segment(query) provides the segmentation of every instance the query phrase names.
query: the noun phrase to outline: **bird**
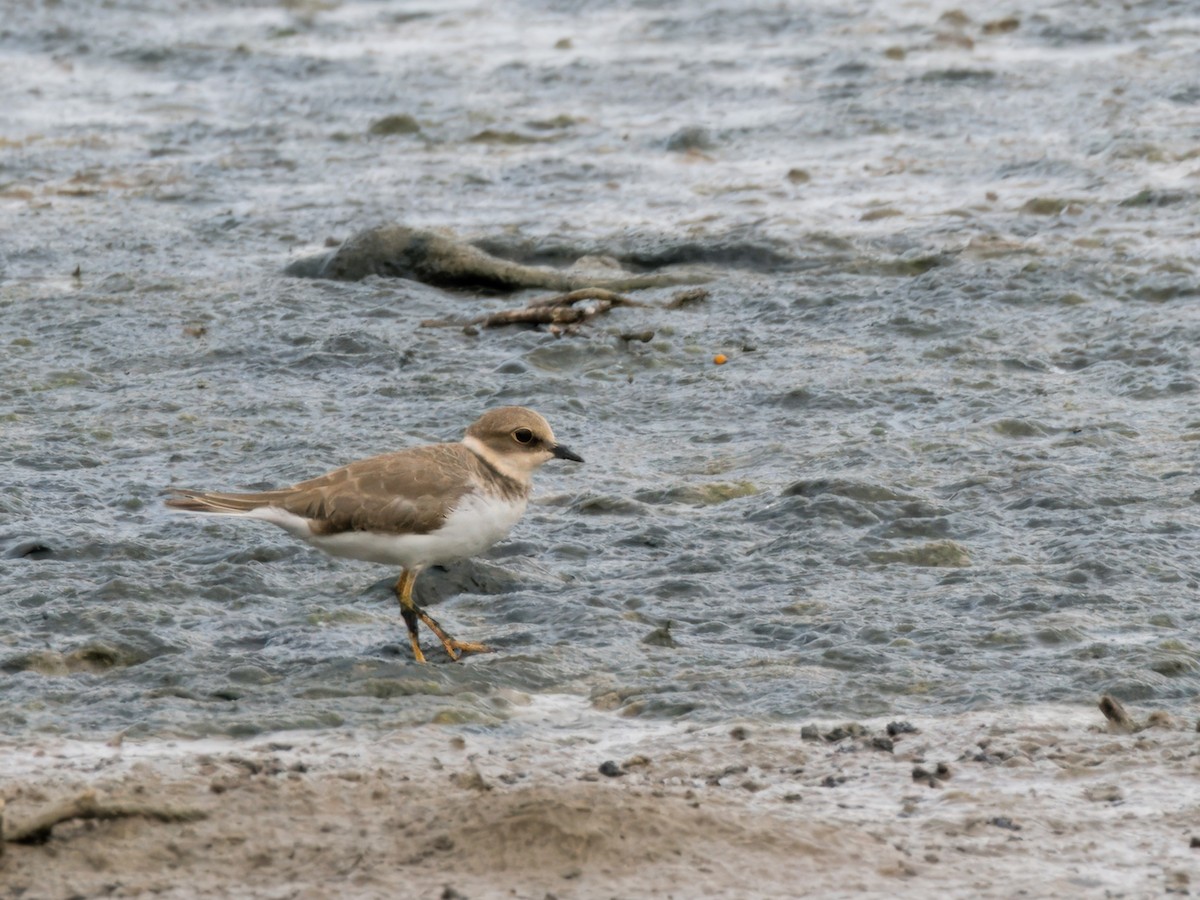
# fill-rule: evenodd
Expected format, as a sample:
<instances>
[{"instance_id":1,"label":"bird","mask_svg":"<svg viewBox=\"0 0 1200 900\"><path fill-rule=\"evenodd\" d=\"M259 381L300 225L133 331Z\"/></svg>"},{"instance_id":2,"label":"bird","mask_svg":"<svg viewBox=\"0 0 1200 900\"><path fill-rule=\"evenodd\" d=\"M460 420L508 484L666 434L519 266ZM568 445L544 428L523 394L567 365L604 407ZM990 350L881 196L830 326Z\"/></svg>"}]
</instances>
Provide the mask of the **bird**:
<instances>
[{"instance_id":1,"label":"bird","mask_svg":"<svg viewBox=\"0 0 1200 900\"><path fill-rule=\"evenodd\" d=\"M527 509L533 473L552 458L583 463L583 458L557 441L547 419L527 407L507 406L488 410L466 429L462 441L418 446L362 459L289 487L249 493L236 493L170 488L166 506L174 510L257 519L273 524L329 555L396 566L402 570L394 588L416 662L426 662L418 637L419 622L424 622L455 662L465 653L488 652L490 648L479 642L455 640L412 599L414 580L426 567L478 555L505 537Z\"/></svg>"}]
</instances>

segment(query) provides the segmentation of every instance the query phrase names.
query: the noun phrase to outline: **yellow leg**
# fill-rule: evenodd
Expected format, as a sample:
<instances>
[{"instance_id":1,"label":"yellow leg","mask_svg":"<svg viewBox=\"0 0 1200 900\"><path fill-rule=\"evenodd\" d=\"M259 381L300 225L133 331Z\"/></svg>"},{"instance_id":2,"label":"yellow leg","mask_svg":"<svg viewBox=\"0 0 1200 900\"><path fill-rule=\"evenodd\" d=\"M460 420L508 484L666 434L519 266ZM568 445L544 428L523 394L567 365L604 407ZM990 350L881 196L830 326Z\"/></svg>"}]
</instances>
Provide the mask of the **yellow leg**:
<instances>
[{"instance_id":1,"label":"yellow leg","mask_svg":"<svg viewBox=\"0 0 1200 900\"><path fill-rule=\"evenodd\" d=\"M406 568L401 574L396 584L395 590L401 609L401 614L406 624L415 660L419 663L425 663L425 658L419 644L418 626L418 618L419 612L412 598L412 589L416 575Z\"/></svg>"},{"instance_id":2,"label":"yellow leg","mask_svg":"<svg viewBox=\"0 0 1200 900\"><path fill-rule=\"evenodd\" d=\"M456 640L449 636L439 624L413 601L412 592L416 577L414 572L404 569L397 583L395 589L401 609L401 614L407 626L414 657L419 664L427 661L419 646L418 621L424 622L434 633L441 642L451 659L457 661L461 653L467 652L476 653L490 652L490 648L482 643Z\"/></svg>"}]
</instances>

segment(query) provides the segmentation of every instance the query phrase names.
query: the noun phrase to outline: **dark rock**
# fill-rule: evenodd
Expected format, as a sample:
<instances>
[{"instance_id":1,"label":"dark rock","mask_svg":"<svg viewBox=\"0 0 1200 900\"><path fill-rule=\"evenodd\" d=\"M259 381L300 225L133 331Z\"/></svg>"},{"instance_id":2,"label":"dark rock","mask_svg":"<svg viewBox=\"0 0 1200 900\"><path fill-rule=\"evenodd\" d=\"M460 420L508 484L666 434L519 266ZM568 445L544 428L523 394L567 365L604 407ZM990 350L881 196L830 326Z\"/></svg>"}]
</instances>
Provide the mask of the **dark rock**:
<instances>
[{"instance_id":1,"label":"dark rock","mask_svg":"<svg viewBox=\"0 0 1200 900\"><path fill-rule=\"evenodd\" d=\"M36 560L46 559L52 557L55 551L43 542L36 540L28 540L20 543L5 554L7 558L14 559L22 558Z\"/></svg>"},{"instance_id":2,"label":"dark rock","mask_svg":"<svg viewBox=\"0 0 1200 900\"><path fill-rule=\"evenodd\" d=\"M618 777L623 776L627 773L615 761L607 760L600 765L598 771L603 775L607 777Z\"/></svg>"},{"instance_id":3,"label":"dark rock","mask_svg":"<svg viewBox=\"0 0 1200 900\"><path fill-rule=\"evenodd\" d=\"M930 771L921 766L915 766L912 771L912 778L914 782L926 784L930 787L934 788L941 787L942 783L951 777L951 772L948 766L944 763L938 763L934 770Z\"/></svg>"},{"instance_id":4,"label":"dark rock","mask_svg":"<svg viewBox=\"0 0 1200 900\"><path fill-rule=\"evenodd\" d=\"M866 733L866 729L861 725L857 723L847 723L841 726L837 726L823 736L827 742L835 742L840 741L848 737L863 737Z\"/></svg>"}]
</instances>

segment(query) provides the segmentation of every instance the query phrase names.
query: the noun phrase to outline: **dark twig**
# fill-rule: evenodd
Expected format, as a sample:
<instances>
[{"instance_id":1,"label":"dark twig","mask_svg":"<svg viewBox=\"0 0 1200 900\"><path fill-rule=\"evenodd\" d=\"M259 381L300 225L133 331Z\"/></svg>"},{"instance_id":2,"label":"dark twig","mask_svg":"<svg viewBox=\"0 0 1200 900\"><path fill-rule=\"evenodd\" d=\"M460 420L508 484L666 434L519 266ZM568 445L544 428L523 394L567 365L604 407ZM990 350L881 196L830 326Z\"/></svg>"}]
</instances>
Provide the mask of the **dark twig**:
<instances>
[{"instance_id":1,"label":"dark twig","mask_svg":"<svg viewBox=\"0 0 1200 900\"><path fill-rule=\"evenodd\" d=\"M475 326L491 328L513 325L545 326L554 334L573 334L585 323L615 307L637 307L646 308L651 306L605 288L589 287L532 300L523 308L502 310L470 319L454 318L423 320L421 327L460 327L471 334ZM677 309L688 303L701 301L709 296L707 290L697 289L678 293L663 308ZM643 332L626 337L622 334L623 339L650 340L641 335L653 332Z\"/></svg>"},{"instance_id":2,"label":"dark twig","mask_svg":"<svg viewBox=\"0 0 1200 900\"><path fill-rule=\"evenodd\" d=\"M52 830L57 824L76 819L114 819L128 817L144 817L163 822L190 822L205 818L208 814L196 809L177 808L141 803L103 800L98 798L94 791L87 791L72 799L60 802L41 811L22 823L12 823L3 829L3 841L19 843L39 843L49 840Z\"/></svg>"}]
</instances>

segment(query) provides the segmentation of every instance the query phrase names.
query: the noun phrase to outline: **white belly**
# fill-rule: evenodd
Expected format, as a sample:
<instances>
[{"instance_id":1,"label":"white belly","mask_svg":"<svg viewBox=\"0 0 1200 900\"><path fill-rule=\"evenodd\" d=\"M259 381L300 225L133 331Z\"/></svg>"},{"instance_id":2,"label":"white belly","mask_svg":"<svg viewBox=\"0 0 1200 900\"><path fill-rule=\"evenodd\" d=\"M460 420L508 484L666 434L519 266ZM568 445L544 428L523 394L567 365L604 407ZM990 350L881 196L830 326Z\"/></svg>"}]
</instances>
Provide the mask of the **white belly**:
<instances>
[{"instance_id":1,"label":"white belly","mask_svg":"<svg viewBox=\"0 0 1200 900\"><path fill-rule=\"evenodd\" d=\"M310 544L331 555L414 569L477 555L504 538L526 510L526 500L510 503L498 498L474 494L466 496L440 529L432 533L401 535L356 531L330 535L297 534Z\"/></svg>"}]
</instances>

